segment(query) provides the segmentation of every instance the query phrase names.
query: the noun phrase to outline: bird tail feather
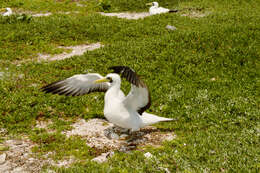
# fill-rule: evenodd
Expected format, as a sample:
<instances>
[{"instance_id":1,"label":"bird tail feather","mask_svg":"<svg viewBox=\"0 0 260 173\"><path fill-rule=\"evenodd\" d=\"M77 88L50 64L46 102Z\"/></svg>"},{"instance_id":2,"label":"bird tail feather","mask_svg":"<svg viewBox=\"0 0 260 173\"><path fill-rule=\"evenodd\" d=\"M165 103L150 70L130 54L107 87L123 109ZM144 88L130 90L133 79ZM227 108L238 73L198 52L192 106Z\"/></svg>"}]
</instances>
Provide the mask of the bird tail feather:
<instances>
[{"instance_id":1,"label":"bird tail feather","mask_svg":"<svg viewBox=\"0 0 260 173\"><path fill-rule=\"evenodd\" d=\"M179 11L176 9L171 9L170 8L169 13L175 13Z\"/></svg>"},{"instance_id":2,"label":"bird tail feather","mask_svg":"<svg viewBox=\"0 0 260 173\"><path fill-rule=\"evenodd\" d=\"M174 120L174 119L162 117L160 117L156 115L155 115L145 112L144 111L141 117L143 123L143 127L145 126L154 124L159 122L166 121L170 121Z\"/></svg>"}]
</instances>

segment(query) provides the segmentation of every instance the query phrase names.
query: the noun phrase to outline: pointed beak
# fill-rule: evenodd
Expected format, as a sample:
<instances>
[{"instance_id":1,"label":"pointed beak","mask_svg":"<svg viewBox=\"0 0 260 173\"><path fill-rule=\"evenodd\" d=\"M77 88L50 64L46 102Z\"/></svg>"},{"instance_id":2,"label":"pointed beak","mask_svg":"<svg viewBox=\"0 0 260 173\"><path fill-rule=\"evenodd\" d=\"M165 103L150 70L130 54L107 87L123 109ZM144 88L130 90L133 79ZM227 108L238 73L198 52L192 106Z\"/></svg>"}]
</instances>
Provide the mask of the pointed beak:
<instances>
[{"instance_id":1,"label":"pointed beak","mask_svg":"<svg viewBox=\"0 0 260 173\"><path fill-rule=\"evenodd\" d=\"M152 1L151 3L146 3L147 6L152 6L153 5Z\"/></svg>"},{"instance_id":2,"label":"pointed beak","mask_svg":"<svg viewBox=\"0 0 260 173\"><path fill-rule=\"evenodd\" d=\"M93 82L96 84L105 82L109 82L110 81L106 78L101 78L103 79L99 79Z\"/></svg>"},{"instance_id":3,"label":"pointed beak","mask_svg":"<svg viewBox=\"0 0 260 173\"><path fill-rule=\"evenodd\" d=\"M0 8L0 12L4 12L5 10L5 8Z\"/></svg>"}]
</instances>

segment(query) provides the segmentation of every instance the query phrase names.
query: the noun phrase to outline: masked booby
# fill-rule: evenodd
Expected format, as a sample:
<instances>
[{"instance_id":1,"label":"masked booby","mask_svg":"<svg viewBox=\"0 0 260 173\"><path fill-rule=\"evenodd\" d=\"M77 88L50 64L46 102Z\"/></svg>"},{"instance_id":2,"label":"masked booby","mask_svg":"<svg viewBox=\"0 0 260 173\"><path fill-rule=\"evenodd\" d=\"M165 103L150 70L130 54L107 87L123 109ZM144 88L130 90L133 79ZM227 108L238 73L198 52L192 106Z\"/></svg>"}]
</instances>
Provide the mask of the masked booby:
<instances>
[{"instance_id":1,"label":"masked booby","mask_svg":"<svg viewBox=\"0 0 260 173\"><path fill-rule=\"evenodd\" d=\"M176 12L179 10L173 10L161 7L160 8L158 2L153 2L145 4L151 6L149 9L150 16L151 15L166 13Z\"/></svg>"},{"instance_id":2,"label":"masked booby","mask_svg":"<svg viewBox=\"0 0 260 173\"><path fill-rule=\"evenodd\" d=\"M5 11L3 10L7 11L3 13L2 16L8 16L12 15L13 12L12 12L11 8L2 8L1 11Z\"/></svg>"},{"instance_id":3,"label":"masked booby","mask_svg":"<svg viewBox=\"0 0 260 173\"><path fill-rule=\"evenodd\" d=\"M45 93L50 93L69 96L79 96L93 92L105 92L105 96L104 115L108 121L119 127L123 128L128 129L133 132L138 130L143 127L163 121L169 121L174 120L170 118L166 118L155 115L145 112L149 108L151 104L151 100L149 91L145 83L140 78L133 69L126 66L114 66L109 68L109 69L113 70L113 73L109 73L104 77L97 73L78 74L63 80L52 83L41 88ZM126 97L120 88L121 84L120 74L123 79L124 78L131 83L131 89L128 95Z\"/></svg>"}]
</instances>

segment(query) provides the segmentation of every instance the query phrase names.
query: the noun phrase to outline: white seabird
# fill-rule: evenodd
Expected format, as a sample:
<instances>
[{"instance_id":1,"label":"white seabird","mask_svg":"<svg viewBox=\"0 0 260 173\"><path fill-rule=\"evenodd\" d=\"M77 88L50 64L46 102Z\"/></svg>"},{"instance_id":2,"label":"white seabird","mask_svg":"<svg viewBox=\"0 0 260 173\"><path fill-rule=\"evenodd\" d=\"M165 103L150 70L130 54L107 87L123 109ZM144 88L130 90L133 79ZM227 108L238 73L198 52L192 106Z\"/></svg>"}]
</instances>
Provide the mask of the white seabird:
<instances>
[{"instance_id":1,"label":"white seabird","mask_svg":"<svg viewBox=\"0 0 260 173\"><path fill-rule=\"evenodd\" d=\"M97 73L78 74L64 80L58 81L50 84L46 86L42 87L43 91L50 93L69 96L78 96L86 94L93 92L105 92L105 96L104 115L108 121L119 127L123 128L128 129L133 132L138 130L143 127L163 121L170 121L174 119L161 117L145 112L151 105L151 101L149 91L147 87L143 81L139 77L131 68L124 66L114 66L109 68L113 70L113 73L108 74L104 77ZM131 83L131 90L126 97L120 88L121 84L121 80L120 75L124 78Z\"/></svg>"},{"instance_id":2,"label":"white seabird","mask_svg":"<svg viewBox=\"0 0 260 173\"><path fill-rule=\"evenodd\" d=\"M12 12L11 8L5 8L1 9L1 11L6 10L6 12L1 15L3 16L8 16L12 15L13 12Z\"/></svg>"},{"instance_id":3,"label":"white seabird","mask_svg":"<svg viewBox=\"0 0 260 173\"><path fill-rule=\"evenodd\" d=\"M150 15L160 14L165 13L177 12L179 10L173 10L161 7L160 8L158 2L150 2L152 3L148 3L145 5L150 5L151 7L150 6L149 11Z\"/></svg>"}]
</instances>

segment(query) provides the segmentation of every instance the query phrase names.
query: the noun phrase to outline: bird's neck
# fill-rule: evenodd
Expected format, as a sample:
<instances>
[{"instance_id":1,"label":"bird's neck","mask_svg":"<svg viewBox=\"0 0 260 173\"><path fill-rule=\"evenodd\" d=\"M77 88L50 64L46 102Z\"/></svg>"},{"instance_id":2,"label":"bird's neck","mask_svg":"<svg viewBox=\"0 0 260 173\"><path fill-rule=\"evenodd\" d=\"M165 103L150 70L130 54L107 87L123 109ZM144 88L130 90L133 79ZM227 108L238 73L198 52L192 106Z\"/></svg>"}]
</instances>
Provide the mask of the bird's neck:
<instances>
[{"instance_id":1,"label":"bird's neck","mask_svg":"<svg viewBox=\"0 0 260 173\"><path fill-rule=\"evenodd\" d=\"M109 102L107 101L111 100L111 98L115 98L119 96L120 90L120 84L118 85L114 85L109 88L105 95L105 102Z\"/></svg>"}]
</instances>

